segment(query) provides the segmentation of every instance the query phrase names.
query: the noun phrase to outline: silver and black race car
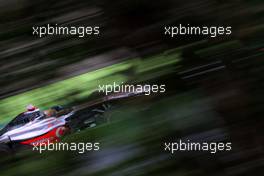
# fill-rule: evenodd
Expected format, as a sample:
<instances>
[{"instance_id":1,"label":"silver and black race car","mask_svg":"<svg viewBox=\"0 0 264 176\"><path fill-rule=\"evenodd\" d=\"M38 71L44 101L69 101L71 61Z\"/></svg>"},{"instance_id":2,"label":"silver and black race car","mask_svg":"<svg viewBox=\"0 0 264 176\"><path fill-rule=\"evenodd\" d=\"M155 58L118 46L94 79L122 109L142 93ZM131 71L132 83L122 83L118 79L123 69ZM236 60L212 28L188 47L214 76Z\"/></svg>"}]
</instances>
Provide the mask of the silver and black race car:
<instances>
[{"instance_id":1,"label":"silver and black race car","mask_svg":"<svg viewBox=\"0 0 264 176\"><path fill-rule=\"evenodd\" d=\"M136 96L142 93L117 93L101 98L99 98L76 107L70 108L65 108L61 106L55 106L43 111L39 109L35 109L32 111L27 111L22 113L17 116L6 125L0 132L0 152L9 152L17 150L19 148L36 146L49 143L53 143L59 141L64 136L71 133L84 129L88 127L93 127L97 125L97 118L102 116L105 111L111 106L108 104L114 100Z\"/></svg>"}]
</instances>

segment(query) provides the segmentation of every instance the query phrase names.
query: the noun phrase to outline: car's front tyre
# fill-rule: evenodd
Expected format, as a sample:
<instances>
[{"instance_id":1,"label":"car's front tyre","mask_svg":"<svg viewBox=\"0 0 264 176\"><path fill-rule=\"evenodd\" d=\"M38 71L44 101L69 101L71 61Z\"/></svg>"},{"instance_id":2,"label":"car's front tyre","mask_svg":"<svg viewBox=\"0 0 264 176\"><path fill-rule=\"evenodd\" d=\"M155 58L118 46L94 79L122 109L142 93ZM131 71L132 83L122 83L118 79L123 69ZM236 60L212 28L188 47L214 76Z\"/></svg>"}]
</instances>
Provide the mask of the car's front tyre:
<instances>
[{"instance_id":1,"label":"car's front tyre","mask_svg":"<svg viewBox=\"0 0 264 176\"><path fill-rule=\"evenodd\" d=\"M10 144L7 144L3 143L1 144L0 145L0 154L1 156L5 154L9 154L13 153L13 149L12 149Z\"/></svg>"}]
</instances>

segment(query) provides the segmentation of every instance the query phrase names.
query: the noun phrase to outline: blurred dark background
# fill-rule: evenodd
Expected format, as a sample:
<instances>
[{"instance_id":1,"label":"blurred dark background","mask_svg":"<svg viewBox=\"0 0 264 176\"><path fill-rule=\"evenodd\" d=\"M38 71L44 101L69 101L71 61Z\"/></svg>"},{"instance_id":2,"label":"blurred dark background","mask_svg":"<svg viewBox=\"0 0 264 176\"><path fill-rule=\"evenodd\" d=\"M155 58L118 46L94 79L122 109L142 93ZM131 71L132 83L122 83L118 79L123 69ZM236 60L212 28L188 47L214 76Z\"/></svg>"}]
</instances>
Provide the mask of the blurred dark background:
<instances>
[{"instance_id":1,"label":"blurred dark background","mask_svg":"<svg viewBox=\"0 0 264 176\"><path fill-rule=\"evenodd\" d=\"M52 152L41 155L29 152L21 153L1 161L0 169L6 175L134 175L263 175L263 155L264 73L264 52L263 39L264 5L263 0L199 0L165 0L161 1L139 0L91 1L77 0L38 0L34 1L24 0L0 0L0 99L1 124L3 125L28 103L32 102L41 107L59 103L66 105L77 105L88 100L90 93L100 84L117 80L129 83L151 83L166 84L166 94L121 102L106 115L112 120L108 123L72 136L65 140L82 141L96 140L102 143L101 152L79 155L69 152ZM233 142L233 151L215 154L185 152L172 156L163 152L162 143L167 140L176 140L180 138L220 141L227 140ZM164 35L164 26L176 26L181 23L197 26L232 26L232 35L213 38L206 36L180 36L172 39ZM32 35L32 27L52 24L76 26L100 26L100 35L81 38L74 36L49 36L41 38ZM87 82L78 82L85 77ZM115 71L108 71L110 67Z\"/></svg>"}]
</instances>

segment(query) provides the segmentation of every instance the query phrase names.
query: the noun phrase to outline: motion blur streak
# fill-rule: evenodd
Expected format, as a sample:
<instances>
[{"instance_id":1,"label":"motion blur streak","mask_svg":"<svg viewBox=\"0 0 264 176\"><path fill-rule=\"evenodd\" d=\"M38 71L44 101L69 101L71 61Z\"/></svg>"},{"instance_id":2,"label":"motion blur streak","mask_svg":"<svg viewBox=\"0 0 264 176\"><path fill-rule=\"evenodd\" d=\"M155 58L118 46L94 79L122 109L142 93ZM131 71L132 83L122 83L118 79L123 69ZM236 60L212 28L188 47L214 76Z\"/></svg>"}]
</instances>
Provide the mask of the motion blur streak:
<instances>
[{"instance_id":1,"label":"motion blur streak","mask_svg":"<svg viewBox=\"0 0 264 176\"><path fill-rule=\"evenodd\" d=\"M264 120L264 65L263 0L231 0L227 1L215 0L165 0L161 1L141 0L117 0L113 1L101 0L61 0L0 0L0 126L4 125L31 103L41 108L45 108L58 104L66 106L76 106L84 104L93 98L97 86L113 83L148 84L166 85L166 93L120 101L109 110L103 118L105 123L68 136L62 142L100 142L100 151L78 154L68 151L47 151L40 155L28 150L7 156L1 154L0 165L0 175L10 176L21 175L25 176L74 175L116 176L137 175L145 176L154 175L179 176L183 175L236 176L254 176L263 175L264 171L263 153L264 141L263 134ZM163 143L177 141L181 139L202 142L232 142L232 150L213 154L193 151L175 153L174 155L164 152ZM100 35L80 38L73 36L44 36L40 38L32 35L32 26L42 26L56 24L66 26L100 26ZM178 24L198 26L232 26L232 34L213 37L195 35L168 37L164 35L164 26L177 26Z\"/></svg>"}]
</instances>

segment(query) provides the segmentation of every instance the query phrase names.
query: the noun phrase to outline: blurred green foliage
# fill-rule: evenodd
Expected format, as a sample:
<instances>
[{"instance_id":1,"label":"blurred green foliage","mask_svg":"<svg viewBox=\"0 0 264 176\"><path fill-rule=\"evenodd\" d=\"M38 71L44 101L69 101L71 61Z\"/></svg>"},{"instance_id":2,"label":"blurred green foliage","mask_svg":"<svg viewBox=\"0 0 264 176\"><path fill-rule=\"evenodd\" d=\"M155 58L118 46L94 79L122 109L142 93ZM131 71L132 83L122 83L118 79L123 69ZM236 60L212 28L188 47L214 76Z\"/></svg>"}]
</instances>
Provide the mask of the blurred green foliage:
<instances>
[{"instance_id":1,"label":"blurred green foliage","mask_svg":"<svg viewBox=\"0 0 264 176\"><path fill-rule=\"evenodd\" d=\"M145 81L157 76L171 72L168 68L171 64L175 64L180 61L180 57L178 53L165 53L159 55L147 58L143 60L139 58L132 59L87 73L80 75L61 81L48 85L23 93L0 100L0 112L1 116L0 123L3 124L7 122L13 118L18 114L24 111L27 104L33 104L39 107L44 109L58 104L61 105L65 105L69 104L73 101L80 99L84 99L90 95L98 89L98 85L102 85L113 84L113 82L119 83L126 82L131 79L131 76L124 74L127 70L133 69L133 77L137 77L135 81ZM157 75L155 75L155 70L159 70ZM162 68L165 68L163 72L162 74Z\"/></svg>"}]
</instances>

